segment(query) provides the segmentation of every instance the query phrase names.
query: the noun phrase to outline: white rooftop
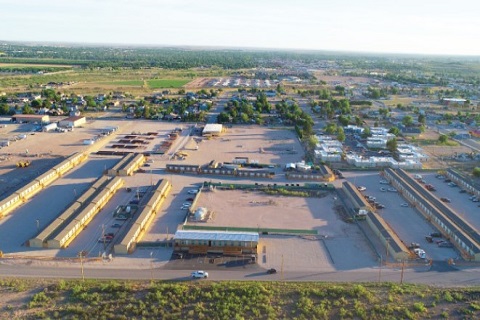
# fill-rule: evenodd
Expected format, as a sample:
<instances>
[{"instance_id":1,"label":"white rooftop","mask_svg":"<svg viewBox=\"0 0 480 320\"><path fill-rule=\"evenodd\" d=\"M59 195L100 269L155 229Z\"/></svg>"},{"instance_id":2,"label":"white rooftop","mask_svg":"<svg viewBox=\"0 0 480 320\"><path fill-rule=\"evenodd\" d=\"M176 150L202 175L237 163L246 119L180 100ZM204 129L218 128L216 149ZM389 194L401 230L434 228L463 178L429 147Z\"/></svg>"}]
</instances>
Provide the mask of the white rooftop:
<instances>
[{"instance_id":1,"label":"white rooftop","mask_svg":"<svg viewBox=\"0 0 480 320\"><path fill-rule=\"evenodd\" d=\"M203 133L221 133L222 131L223 125L221 124L206 124L203 130Z\"/></svg>"},{"instance_id":2,"label":"white rooftop","mask_svg":"<svg viewBox=\"0 0 480 320\"><path fill-rule=\"evenodd\" d=\"M259 241L259 237L258 233L252 232L240 232L218 231L205 231L177 230L175 234L174 239L185 240L214 240L239 241L248 241L257 242Z\"/></svg>"}]
</instances>

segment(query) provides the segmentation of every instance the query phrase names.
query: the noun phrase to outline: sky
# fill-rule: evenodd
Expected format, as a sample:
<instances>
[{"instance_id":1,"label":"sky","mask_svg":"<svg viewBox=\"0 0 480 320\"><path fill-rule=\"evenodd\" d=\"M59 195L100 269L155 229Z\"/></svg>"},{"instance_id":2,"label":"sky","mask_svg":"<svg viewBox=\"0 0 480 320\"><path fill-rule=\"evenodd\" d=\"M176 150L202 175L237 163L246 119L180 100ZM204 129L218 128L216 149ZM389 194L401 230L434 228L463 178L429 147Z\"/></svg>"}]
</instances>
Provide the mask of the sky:
<instances>
[{"instance_id":1,"label":"sky","mask_svg":"<svg viewBox=\"0 0 480 320\"><path fill-rule=\"evenodd\" d=\"M0 0L0 41L21 41L102 44L179 46L203 46L246 48L297 49L383 53L412 53L446 55L480 55L480 0L272 0Z\"/></svg>"}]
</instances>

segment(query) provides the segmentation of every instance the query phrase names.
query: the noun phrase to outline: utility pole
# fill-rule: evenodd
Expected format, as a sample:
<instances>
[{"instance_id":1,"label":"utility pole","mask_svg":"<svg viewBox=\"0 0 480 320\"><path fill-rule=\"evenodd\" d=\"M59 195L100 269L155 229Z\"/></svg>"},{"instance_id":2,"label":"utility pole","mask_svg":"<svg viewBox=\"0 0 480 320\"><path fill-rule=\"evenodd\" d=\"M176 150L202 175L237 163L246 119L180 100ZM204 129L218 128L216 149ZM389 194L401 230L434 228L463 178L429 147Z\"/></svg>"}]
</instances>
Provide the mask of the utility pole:
<instances>
[{"instance_id":1,"label":"utility pole","mask_svg":"<svg viewBox=\"0 0 480 320\"><path fill-rule=\"evenodd\" d=\"M37 233L39 232L39 219L36 219L36 223Z\"/></svg>"},{"instance_id":2,"label":"utility pole","mask_svg":"<svg viewBox=\"0 0 480 320\"><path fill-rule=\"evenodd\" d=\"M79 254L81 265L81 269L82 281L85 281L84 272L84 267L83 263L84 253L83 251L80 251Z\"/></svg>"},{"instance_id":3,"label":"utility pole","mask_svg":"<svg viewBox=\"0 0 480 320\"><path fill-rule=\"evenodd\" d=\"M388 256L389 244L390 238L386 238L386 257L385 262L386 266L388 262Z\"/></svg>"},{"instance_id":4,"label":"utility pole","mask_svg":"<svg viewBox=\"0 0 480 320\"><path fill-rule=\"evenodd\" d=\"M284 263L284 257L282 254L281 269L281 279L284 280L284 275L283 271Z\"/></svg>"},{"instance_id":5,"label":"utility pole","mask_svg":"<svg viewBox=\"0 0 480 320\"><path fill-rule=\"evenodd\" d=\"M403 284L404 270L405 264L405 260L403 260L402 264L401 275L400 284Z\"/></svg>"},{"instance_id":6,"label":"utility pole","mask_svg":"<svg viewBox=\"0 0 480 320\"><path fill-rule=\"evenodd\" d=\"M380 256L379 268L378 281L379 282L381 281L381 277L382 265L382 257Z\"/></svg>"},{"instance_id":7,"label":"utility pole","mask_svg":"<svg viewBox=\"0 0 480 320\"><path fill-rule=\"evenodd\" d=\"M106 225L102 224L102 231L103 247L105 251L106 248L106 243L105 230L105 226Z\"/></svg>"},{"instance_id":8,"label":"utility pole","mask_svg":"<svg viewBox=\"0 0 480 320\"><path fill-rule=\"evenodd\" d=\"M152 255L153 257L153 252L150 252L150 267L151 283L153 283L153 262Z\"/></svg>"}]
</instances>

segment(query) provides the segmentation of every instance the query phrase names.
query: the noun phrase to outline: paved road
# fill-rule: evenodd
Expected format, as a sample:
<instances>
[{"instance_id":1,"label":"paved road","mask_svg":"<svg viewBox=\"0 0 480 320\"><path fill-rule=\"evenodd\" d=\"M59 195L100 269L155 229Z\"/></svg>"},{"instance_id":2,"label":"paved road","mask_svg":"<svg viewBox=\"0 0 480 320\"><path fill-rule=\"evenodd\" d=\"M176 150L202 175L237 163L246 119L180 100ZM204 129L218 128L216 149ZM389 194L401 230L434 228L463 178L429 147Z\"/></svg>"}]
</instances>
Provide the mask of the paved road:
<instances>
[{"instance_id":1,"label":"paved road","mask_svg":"<svg viewBox=\"0 0 480 320\"><path fill-rule=\"evenodd\" d=\"M290 271L282 273L279 269L277 274L269 275L257 269L244 269L239 268L233 271L227 270L209 270L210 280L220 281L224 280L257 281L281 280L288 281L321 281L344 282L374 282L379 281L400 282L401 276L401 268L383 268L381 271L377 268L348 271L324 272L298 272ZM434 264L433 268L423 267L404 270L403 281L407 283L414 283L431 284L439 286L469 286L480 285L479 269L458 270L441 262ZM84 278L95 279L104 279L165 280L182 281L190 279L189 275L192 270L168 270L160 268L130 269L120 269L110 268L107 262L104 266L99 262L97 266L84 266ZM59 278L63 279L72 278L81 278L81 267L80 263L59 267L32 266L27 263L20 265L0 260L0 276L27 278Z\"/></svg>"}]
</instances>

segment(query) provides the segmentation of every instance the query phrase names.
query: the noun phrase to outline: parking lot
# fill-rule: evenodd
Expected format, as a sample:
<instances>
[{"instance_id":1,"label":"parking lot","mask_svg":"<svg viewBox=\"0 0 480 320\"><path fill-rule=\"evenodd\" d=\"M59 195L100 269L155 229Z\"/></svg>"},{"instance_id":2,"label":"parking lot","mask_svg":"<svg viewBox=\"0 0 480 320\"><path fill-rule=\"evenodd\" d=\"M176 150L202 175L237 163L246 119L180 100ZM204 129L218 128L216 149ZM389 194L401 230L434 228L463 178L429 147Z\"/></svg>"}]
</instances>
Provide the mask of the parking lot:
<instances>
[{"instance_id":1,"label":"parking lot","mask_svg":"<svg viewBox=\"0 0 480 320\"><path fill-rule=\"evenodd\" d=\"M450 203L445 203L450 207L465 220L475 228L480 231L480 210L479 206L480 202L474 202L469 198L473 197L468 193L459 193L462 189L457 186L450 186L448 180L449 179L442 179L436 178L437 174L433 173L423 174L421 174L427 184L432 184L436 189L436 191L432 193L439 198L446 198L450 200Z\"/></svg>"},{"instance_id":2,"label":"parking lot","mask_svg":"<svg viewBox=\"0 0 480 320\"><path fill-rule=\"evenodd\" d=\"M408 246L413 242L419 244L421 248L425 250L428 258L435 260L444 260L457 257L458 253L452 248L439 247L435 242L430 243L426 240L425 236L437 231L422 215L409 205L407 208L401 205L408 202L397 192L388 191L392 186L379 183L383 179L378 172L363 172L361 173L343 172L343 175L351 182L358 186L365 186L366 190L361 193L375 197L377 202L385 205L385 209L377 209L377 211L393 229L404 243ZM382 187L386 191L381 191Z\"/></svg>"}]
</instances>

